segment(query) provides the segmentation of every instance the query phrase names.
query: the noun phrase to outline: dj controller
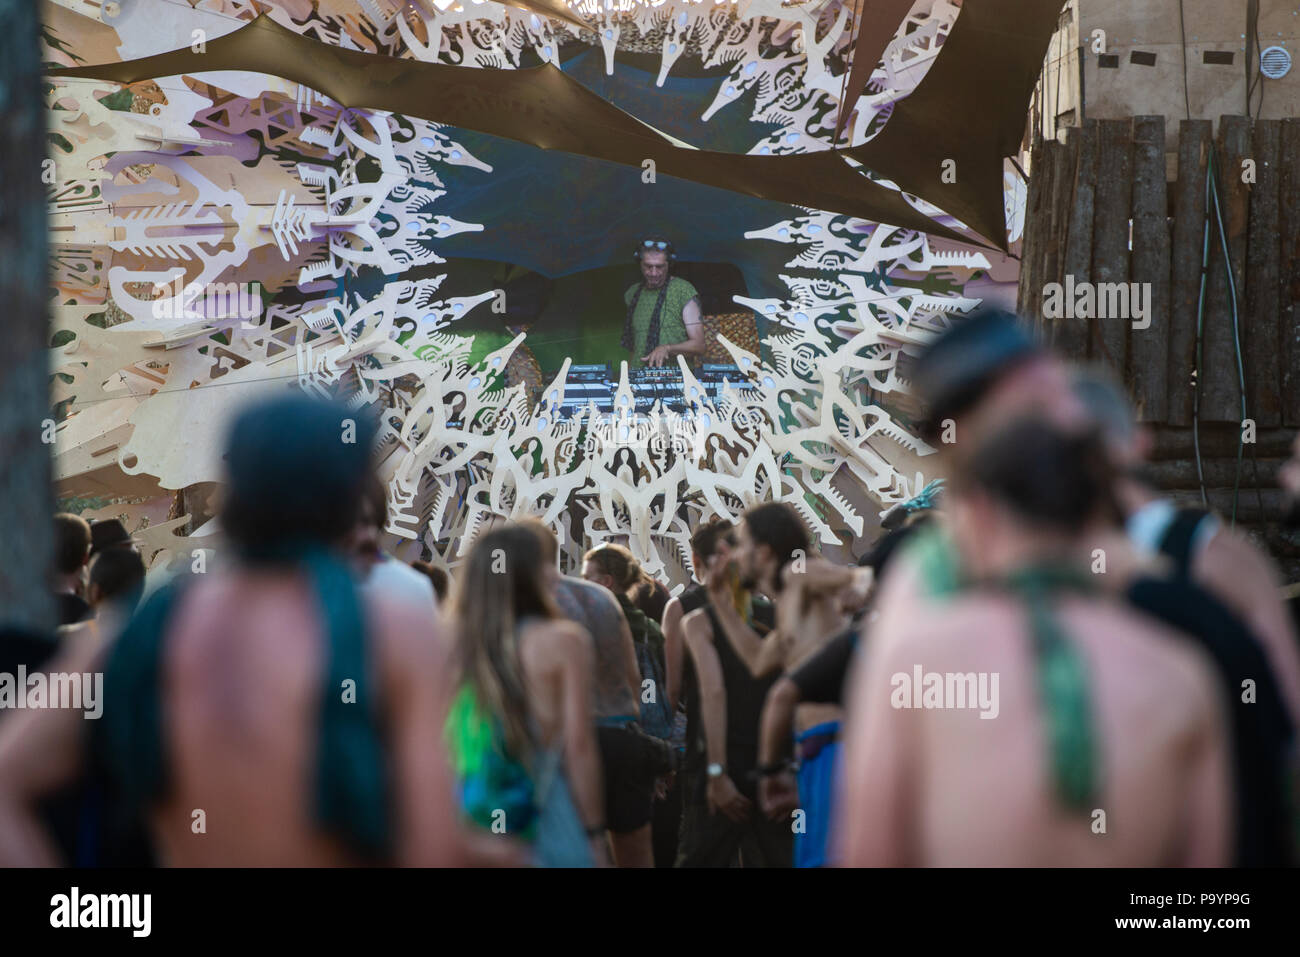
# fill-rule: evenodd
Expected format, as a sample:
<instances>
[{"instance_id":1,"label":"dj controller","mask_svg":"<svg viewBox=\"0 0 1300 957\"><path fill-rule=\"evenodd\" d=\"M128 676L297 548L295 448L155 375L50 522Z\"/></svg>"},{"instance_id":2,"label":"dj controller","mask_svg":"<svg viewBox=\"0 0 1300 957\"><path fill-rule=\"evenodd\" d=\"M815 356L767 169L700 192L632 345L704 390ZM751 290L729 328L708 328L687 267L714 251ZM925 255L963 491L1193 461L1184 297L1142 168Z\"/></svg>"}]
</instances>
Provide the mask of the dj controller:
<instances>
[{"instance_id":1,"label":"dj controller","mask_svg":"<svg viewBox=\"0 0 1300 957\"><path fill-rule=\"evenodd\" d=\"M618 385L617 372L608 364L570 365L560 412L562 418L586 408L591 401L600 412L612 412ZM660 368L642 367L629 369L629 383L637 413L649 413L657 401L667 411L685 412L687 407L680 370L673 366ZM735 386L744 380L735 364L705 364L694 373L710 401L716 400L725 378Z\"/></svg>"}]
</instances>

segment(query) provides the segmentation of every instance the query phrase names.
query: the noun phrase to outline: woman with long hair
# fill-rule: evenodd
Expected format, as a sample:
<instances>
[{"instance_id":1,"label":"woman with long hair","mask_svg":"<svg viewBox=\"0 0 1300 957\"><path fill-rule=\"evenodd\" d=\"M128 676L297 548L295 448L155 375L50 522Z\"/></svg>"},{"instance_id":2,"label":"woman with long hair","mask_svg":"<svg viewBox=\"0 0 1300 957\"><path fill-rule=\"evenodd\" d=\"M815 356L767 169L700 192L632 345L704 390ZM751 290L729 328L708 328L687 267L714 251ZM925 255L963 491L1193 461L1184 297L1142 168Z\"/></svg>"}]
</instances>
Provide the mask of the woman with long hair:
<instances>
[{"instance_id":1,"label":"woman with long hair","mask_svg":"<svg viewBox=\"0 0 1300 957\"><path fill-rule=\"evenodd\" d=\"M642 727L653 736L667 739L671 734L672 712L666 695L666 670L664 637L658 621L647 615L639 606L635 598L644 588L654 589L655 582L642 568L630 550L624 546L612 543L605 543L584 554L583 577L610 590L619 602L631 630L642 675L651 678L665 693L657 696L655 701L644 704L640 718Z\"/></svg>"},{"instance_id":2,"label":"woman with long hair","mask_svg":"<svg viewBox=\"0 0 1300 957\"><path fill-rule=\"evenodd\" d=\"M453 612L456 630L454 660L457 688L447 723L447 741L461 788L462 810L473 824L533 844L538 863L571 867L604 859L603 802L599 761L591 715L592 638L578 625L561 619L552 597L554 572L543 560L541 544L533 531L512 524L490 532L477 540L459 577Z\"/></svg>"}]
</instances>

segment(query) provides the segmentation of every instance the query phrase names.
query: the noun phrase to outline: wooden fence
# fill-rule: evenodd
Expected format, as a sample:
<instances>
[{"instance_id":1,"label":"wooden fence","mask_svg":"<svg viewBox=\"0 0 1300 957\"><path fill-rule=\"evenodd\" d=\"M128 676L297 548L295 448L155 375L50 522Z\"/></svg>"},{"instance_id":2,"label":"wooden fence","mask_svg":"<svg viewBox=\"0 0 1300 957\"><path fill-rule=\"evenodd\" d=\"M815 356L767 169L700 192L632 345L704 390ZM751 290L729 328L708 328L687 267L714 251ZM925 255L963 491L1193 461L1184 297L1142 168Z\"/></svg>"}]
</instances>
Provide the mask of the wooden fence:
<instances>
[{"instance_id":1,"label":"wooden fence","mask_svg":"<svg viewBox=\"0 0 1300 957\"><path fill-rule=\"evenodd\" d=\"M1088 121L1084 127L1068 129L1066 143L1038 142L1032 154L1019 301L1021 313L1038 319L1058 349L1070 356L1106 361L1130 383L1143 420L1174 425L1191 425L1204 242L1209 229L1210 251L1202 311L1201 422L1242 422L1231 286L1235 285L1247 412L1260 428L1300 426L1300 119L1256 121L1225 115L1214 138L1207 119L1180 122L1176 178L1167 183L1164 117ZM1149 328L1138 329L1125 317L1042 319L1045 286L1068 280L1077 290L1082 283L1147 283L1152 293ZM1207 203L1207 174L1212 155L1233 283L1229 283L1212 197Z\"/></svg>"},{"instance_id":2,"label":"wooden fence","mask_svg":"<svg viewBox=\"0 0 1300 957\"><path fill-rule=\"evenodd\" d=\"M1243 116L1222 116L1215 136L1210 120L1180 121L1177 155L1166 156L1165 118L1142 116L1121 120L1094 120L1066 131L1065 143L1038 140L1032 151L1018 306L1065 356L1108 363L1128 385L1141 419L1154 427L1170 490L1200 489L1190 442L1194 393L1199 375L1199 440L1212 504L1223 506L1222 489L1237 482L1236 452L1244 418L1254 420L1257 441L1247 452L1244 503L1255 505L1253 520L1269 519L1276 493L1274 474L1300 418L1300 119L1255 121ZM1110 303L1112 314L1083 318L1056 315L1063 303L1068 310L1086 283ZM1113 315L1123 301L1118 284L1142 284L1150 293L1147 316L1136 327L1132 315ZM1226 265L1214 195L1206 195L1211 166L1227 249ZM1245 379L1244 413L1240 380ZM1255 482L1269 494L1255 494Z\"/></svg>"}]
</instances>

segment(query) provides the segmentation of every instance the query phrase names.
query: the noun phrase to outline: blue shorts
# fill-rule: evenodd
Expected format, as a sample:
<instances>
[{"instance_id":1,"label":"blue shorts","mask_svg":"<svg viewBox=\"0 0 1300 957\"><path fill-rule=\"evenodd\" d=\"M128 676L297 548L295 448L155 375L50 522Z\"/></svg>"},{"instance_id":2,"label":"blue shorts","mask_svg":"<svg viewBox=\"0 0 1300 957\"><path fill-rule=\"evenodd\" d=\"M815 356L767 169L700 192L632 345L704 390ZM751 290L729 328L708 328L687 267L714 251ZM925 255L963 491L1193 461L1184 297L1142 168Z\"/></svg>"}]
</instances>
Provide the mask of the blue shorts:
<instances>
[{"instance_id":1,"label":"blue shorts","mask_svg":"<svg viewBox=\"0 0 1300 957\"><path fill-rule=\"evenodd\" d=\"M795 834L794 862L797 868L812 868L826 866L833 797L839 757L841 747L839 739L840 722L832 721L819 724L797 735L795 739L800 758L798 781L800 807L805 813L804 832Z\"/></svg>"}]
</instances>

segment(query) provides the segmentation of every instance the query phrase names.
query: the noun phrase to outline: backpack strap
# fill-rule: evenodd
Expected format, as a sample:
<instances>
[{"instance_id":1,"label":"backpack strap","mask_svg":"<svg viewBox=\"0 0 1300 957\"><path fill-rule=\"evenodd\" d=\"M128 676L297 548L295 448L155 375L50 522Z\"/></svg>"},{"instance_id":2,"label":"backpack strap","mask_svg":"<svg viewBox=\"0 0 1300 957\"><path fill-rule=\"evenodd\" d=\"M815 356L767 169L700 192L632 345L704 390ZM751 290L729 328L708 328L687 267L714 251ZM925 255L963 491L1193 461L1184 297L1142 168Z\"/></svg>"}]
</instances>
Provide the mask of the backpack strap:
<instances>
[{"instance_id":1,"label":"backpack strap","mask_svg":"<svg viewBox=\"0 0 1300 957\"><path fill-rule=\"evenodd\" d=\"M327 644L324 685L322 689L317 764L316 816L319 823L364 855L382 859L390 851L389 790L388 770L379 726L378 683L368 651L365 617L361 599L348 567L336 557L323 551L310 551L301 559L312 585L323 621Z\"/></svg>"},{"instance_id":2,"label":"backpack strap","mask_svg":"<svg viewBox=\"0 0 1300 957\"><path fill-rule=\"evenodd\" d=\"M1158 548L1160 553L1167 556L1173 561L1175 569L1175 579L1183 581L1190 580L1192 563L1195 557L1194 546L1197 540L1197 533L1203 521L1212 516L1204 509L1188 507L1178 510L1161 537Z\"/></svg>"},{"instance_id":3,"label":"backpack strap","mask_svg":"<svg viewBox=\"0 0 1300 957\"><path fill-rule=\"evenodd\" d=\"M126 805L141 814L165 794L169 784L163 736L161 662L166 631L175 608L191 577L178 577L160 588L138 609L114 643L104 666L104 713L93 732L96 748L102 753L105 766L117 782Z\"/></svg>"}]
</instances>

